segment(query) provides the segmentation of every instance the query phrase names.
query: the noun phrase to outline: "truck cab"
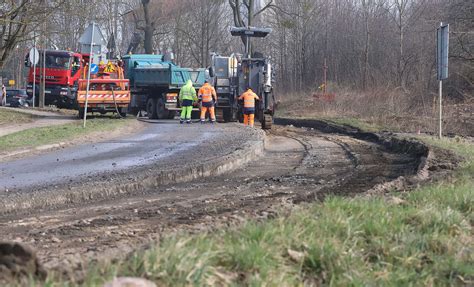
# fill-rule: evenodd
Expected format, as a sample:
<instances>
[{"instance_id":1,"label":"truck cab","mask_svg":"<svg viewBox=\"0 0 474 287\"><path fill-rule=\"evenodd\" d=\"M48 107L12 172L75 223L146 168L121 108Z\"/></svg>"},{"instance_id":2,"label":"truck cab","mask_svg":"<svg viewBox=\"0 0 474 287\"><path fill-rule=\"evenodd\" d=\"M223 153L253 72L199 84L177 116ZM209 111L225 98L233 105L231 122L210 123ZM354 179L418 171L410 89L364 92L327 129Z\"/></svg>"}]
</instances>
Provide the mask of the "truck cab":
<instances>
[{"instance_id":1,"label":"truck cab","mask_svg":"<svg viewBox=\"0 0 474 287\"><path fill-rule=\"evenodd\" d=\"M60 108L74 108L76 99L77 89L77 84L84 66L84 60L82 54L67 51L53 50L39 50L40 59L36 67L36 78L33 80L34 70L33 65L27 64L29 68L27 90L28 95L32 97L33 89L33 85L35 85L35 96L36 106L39 102L40 88L41 81L45 78L45 105L55 105ZM45 70L45 75L42 74Z\"/></svg>"}]
</instances>

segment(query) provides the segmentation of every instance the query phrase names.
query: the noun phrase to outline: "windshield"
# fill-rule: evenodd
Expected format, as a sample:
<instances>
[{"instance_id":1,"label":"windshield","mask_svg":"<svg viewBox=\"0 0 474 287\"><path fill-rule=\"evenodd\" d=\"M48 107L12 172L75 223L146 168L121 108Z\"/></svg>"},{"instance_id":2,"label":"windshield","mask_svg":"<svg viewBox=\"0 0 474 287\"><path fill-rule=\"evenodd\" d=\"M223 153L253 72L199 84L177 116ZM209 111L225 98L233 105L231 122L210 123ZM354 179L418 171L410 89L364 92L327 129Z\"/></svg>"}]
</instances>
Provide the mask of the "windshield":
<instances>
[{"instance_id":1,"label":"windshield","mask_svg":"<svg viewBox=\"0 0 474 287\"><path fill-rule=\"evenodd\" d=\"M26 95L26 90L7 90L7 95L10 96L22 95Z\"/></svg>"},{"instance_id":2,"label":"windshield","mask_svg":"<svg viewBox=\"0 0 474 287\"><path fill-rule=\"evenodd\" d=\"M45 64L46 62L46 68L66 69L70 69L71 61L71 56L67 55L55 54L50 54L46 53L46 59ZM43 55L41 55L39 65L41 68L43 65Z\"/></svg>"}]
</instances>

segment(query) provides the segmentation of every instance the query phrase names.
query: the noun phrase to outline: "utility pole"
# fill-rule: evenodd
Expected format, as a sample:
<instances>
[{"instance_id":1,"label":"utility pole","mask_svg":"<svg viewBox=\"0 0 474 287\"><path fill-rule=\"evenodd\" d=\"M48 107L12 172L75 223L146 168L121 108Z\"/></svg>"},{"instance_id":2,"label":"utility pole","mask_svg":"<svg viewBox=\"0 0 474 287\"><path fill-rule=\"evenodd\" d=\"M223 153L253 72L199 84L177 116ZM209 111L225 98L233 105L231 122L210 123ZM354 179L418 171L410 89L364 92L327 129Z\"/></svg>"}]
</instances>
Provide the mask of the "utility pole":
<instances>
[{"instance_id":1,"label":"utility pole","mask_svg":"<svg viewBox=\"0 0 474 287\"><path fill-rule=\"evenodd\" d=\"M40 108L44 108L45 104L45 92L46 72L46 25L46 21L43 25L43 52L42 71L42 75L40 78L40 91L39 106Z\"/></svg>"},{"instance_id":2,"label":"utility pole","mask_svg":"<svg viewBox=\"0 0 474 287\"><path fill-rule=\"evenodd\" d=\"M46 58L46 45L44 42L43 51L42 71L40 79L40 91L39 106L40 108L44 108L45 104L45 91L46 71L46 64L45 66Z\"/></svg>"},{"instance_id":3,"label":"utility pole","mask_svg":"<svg viewBox=\"0 0 474 287\"><path fill-rule=\"evenodd\" d=\"M37 32L33 31L34 35L33 39L35 52L33 58L33 86L32 90L33 96L33 108L35 107L36 97L36 60L37 62L36 55L36 33Z\"/></svg>"}]
</instances>

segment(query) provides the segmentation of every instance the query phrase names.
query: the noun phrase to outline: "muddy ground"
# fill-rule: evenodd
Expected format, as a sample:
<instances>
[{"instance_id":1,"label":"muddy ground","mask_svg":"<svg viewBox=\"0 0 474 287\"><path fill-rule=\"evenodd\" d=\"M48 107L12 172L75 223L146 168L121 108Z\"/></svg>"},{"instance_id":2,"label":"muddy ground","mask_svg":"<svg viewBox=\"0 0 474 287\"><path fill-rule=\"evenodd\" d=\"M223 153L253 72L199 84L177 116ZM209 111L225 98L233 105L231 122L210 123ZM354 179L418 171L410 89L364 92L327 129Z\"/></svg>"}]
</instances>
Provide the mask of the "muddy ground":
<instances>
[{"instance_id":1,"label":"muddy ground","mask_svg":"<svg viewBox=\"0 0 474 287\"><path fill-rule=\"evenodd\" d=\"M85 262L92 259L100 260L119 257L159 239L162 235L179 230L198 231L207 230L253 218L269 218L279 210L304 202L308 202L323 198L328 195L354 195L373 192L384 192L394 187L402 189L428 178L428 173L437 169L436 164L444 161L440 160L423 145L417 142L398 140L390 136L380 136L318 124L299 123L305 127L288 126L289 122L281 122L286 125L276 126L266 134L263 154L239 167L219 175L198 178L187 182L163 184L153 188L145 188L134 193L114 194L110 198L35 210L27 215L11 213L0 218L0 232L4 239L25 242L36 248L40 259L47 269L56 269L76 277L85 269ZM427 165L428 160L433 166Z\"/></svg>"}]
</instances>

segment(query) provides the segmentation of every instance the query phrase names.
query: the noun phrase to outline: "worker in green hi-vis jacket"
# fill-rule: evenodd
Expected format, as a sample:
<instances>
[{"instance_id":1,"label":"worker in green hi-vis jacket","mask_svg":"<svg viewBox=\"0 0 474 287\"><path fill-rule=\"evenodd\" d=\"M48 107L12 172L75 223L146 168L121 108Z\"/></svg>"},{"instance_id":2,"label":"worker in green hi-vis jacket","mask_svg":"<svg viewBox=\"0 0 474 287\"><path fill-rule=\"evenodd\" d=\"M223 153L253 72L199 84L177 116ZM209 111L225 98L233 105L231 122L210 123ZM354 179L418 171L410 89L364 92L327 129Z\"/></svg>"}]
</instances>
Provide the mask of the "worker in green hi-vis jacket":
<instances>
[{"instance_id":1,"label":"worker in green hi-vis jacket","mask_svg":"<svg viewBox=\"0 0 474 287\"><path fill-rule=\"evenodd\" d=\"M180 119L180 123L183 124L186 120L186 123L191 124L191 115L193 106L198 100L195 88L194 88L191 80L188 80L185 85L181 88L179 95L179 99L181 107L182 107Z\"/></svg>"}]
</instances>

